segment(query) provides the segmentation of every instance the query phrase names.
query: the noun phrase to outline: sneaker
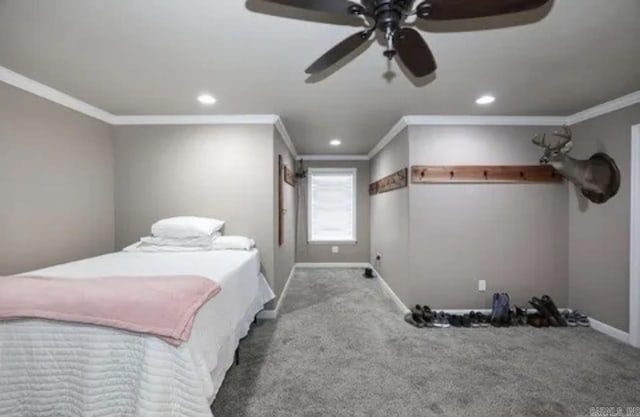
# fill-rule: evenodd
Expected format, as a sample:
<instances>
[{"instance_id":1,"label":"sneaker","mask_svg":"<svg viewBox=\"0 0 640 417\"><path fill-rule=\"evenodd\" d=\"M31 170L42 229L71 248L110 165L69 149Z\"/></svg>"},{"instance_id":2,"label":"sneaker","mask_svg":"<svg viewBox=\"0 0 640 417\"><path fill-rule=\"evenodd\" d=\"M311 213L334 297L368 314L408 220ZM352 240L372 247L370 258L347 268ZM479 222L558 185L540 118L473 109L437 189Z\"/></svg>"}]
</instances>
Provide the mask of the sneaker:
<instances>
[{"instance_id":1,"label":"sneaker","mask_svg":"<svg viewBox=\"0 0 640 417\"><path fill-rule=\"evenodd\" d=\"M576 311L573 312L574 317L576 321L579 326L588 327L590 327L590 324L588 316L576 310Z\"/></svg>"},{"instance_id":2,"label":"sneaker","mask_svg":"<svg viewBox=\"0 0 640 417\"><path fill-rule=\"evenodd\" d=\"M447 328L451 327L450 320L450 315L443 312L440 313L441 317L442 328Z\"/></svg>"},{"instance_id":3,"label":"sneaker","mask_svg":"<svg viewBox=\"0 0 640 417\"><path fill-rule=\"evenodd\" d=\"M456 327L462 327L462 317L458 315L453 314L449 316L449 322L451 326Z\"/></svg>"},{"instance_id":4,"label":"sneaker","mask_svg":"<svg viewBox=\"0 0 640 417\"><path fill-rule=\"evenodd\" d=\"M478 320L480 328L481 327L488 327L489 323L489 318L484 314L480 312L477 312L476 315L477 320Z\"/></svg>"},{"instance_id":5,"label":"sneaker","mask_svg":"<svg viewBox=\"0 0 640 417\"><path fill-rule=\"evenodd\" d=\"M461 319L462 323L462 326L466 328L470 328L472 324L470 314L464 314Z\"/></svg>"},{"instance_id":6,"label":"sneaker","mask_svg":"<svg viewBox=\"0 0 640 417\"><path fill-rule=\"evenodd\" d=\"M429 306L425 305L423 306L422 307L422 320L424 323L425 327L433 327L433 312Z\"/></svg>"},{"instance_id":7,"label":"sneaker","mask_svg":"<svg viewBox=\"0 0 640 417\"><path fill-rule=\"evenodd\" d=\"M470 325L472 328L476 328L480 327L480 321L476 312L472 311L469 314Z\"/></svg>"},{"instance_id":8,"label":"sneaker","mask_svg":"<svg viewBox=\"0 0 640 417\"><path fill-rule=\"evenodd\" d=\"M525 310L517 306L515 306L516 321L518 326L526 326L527 324L527 315Z\"/></svg>"},{"instance_id":9,"label":"sneaker","mask_svg":"<svg viewBox=\"0 0 640 417\"><path fill-rule=\"evenodd\" d=\"M562 314L565 321L569 327L575 327L578 325L574 315L573 313L568 311L564 311Z\"/></svg>"},{"instance_id":10,"label":"sneaker","mask_svg":"<svg viewBox=\"0 0 640 417\"><path fill-rule=\"evenodd\" d=\"M442 328L443 326L442 320L444 316L436 311L434 311L433 314L433 327L435 327Z\"/></svg>"}]
</instances>

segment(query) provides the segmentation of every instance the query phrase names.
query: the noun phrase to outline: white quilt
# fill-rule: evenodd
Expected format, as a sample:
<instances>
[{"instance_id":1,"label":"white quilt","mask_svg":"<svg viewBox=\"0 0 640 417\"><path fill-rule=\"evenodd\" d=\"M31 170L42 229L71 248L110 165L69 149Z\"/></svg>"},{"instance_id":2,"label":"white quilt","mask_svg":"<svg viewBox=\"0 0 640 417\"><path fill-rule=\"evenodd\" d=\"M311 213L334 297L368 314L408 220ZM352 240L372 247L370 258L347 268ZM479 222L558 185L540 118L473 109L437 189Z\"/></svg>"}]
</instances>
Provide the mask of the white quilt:
<instances>
[{"instance_id":1,"label":"white quilt","mask_svg":"<svg viewBox=\"0 0 640 417\"><path fill-rule=\"evenodd\" d=\"M196 274L216 280L223 290L200 309L195 319L191 340L176 348L158 338L105 327L41 320L24 320L0 323L0 416L7 417L212 417L209 408L231 363L238 340L246 335L253 317L274 295L259 270L259 253L255 251L220 251L177 253L116 253L31 272L35 275L79 278L96 276Z\"/></svg>"}]
</instances>

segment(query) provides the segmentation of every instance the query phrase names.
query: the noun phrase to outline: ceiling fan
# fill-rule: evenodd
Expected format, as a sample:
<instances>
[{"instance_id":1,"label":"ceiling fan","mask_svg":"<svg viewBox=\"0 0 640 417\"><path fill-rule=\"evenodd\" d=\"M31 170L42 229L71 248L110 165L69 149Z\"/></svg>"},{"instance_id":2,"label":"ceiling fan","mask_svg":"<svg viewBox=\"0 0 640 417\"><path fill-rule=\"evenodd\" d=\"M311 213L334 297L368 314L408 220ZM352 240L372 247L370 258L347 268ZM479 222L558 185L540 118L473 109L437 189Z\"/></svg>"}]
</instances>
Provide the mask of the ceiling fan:
<instances>
[{"instance_id":1,"label":"ceiling fan","mask_svg":"<svg viewBox=\"0 0 640 417\"><path fill-rule=\"evenodd\" d=\"M378 30L383 33L387 49L382 53L389 61L397 55L411 73L416 77L424 77L434 72L437 67L433 54L421 35L413 28L405 26L407 17L415 15L423 20L453 20L494 16L519 12L534 9L542 6L551 0L424 0L411 11L414 0L361 0L361 4L348 0L265 0L273 3L344 16L363 17L369 24L367 28L346 38L324 54L306 69L307 74L316 74L324 71L362 45Z\"/></svg>"}]
</instances>

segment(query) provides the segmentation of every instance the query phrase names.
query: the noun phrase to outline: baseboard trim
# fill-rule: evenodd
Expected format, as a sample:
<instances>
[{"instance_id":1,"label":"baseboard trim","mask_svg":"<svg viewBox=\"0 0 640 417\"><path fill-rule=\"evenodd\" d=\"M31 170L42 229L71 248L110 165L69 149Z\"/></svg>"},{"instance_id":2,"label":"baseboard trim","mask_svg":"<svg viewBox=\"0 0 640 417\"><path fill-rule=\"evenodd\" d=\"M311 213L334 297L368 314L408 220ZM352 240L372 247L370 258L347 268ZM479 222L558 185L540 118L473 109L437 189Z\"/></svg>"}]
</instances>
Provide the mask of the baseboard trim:
<instances>
[{"instance_id":1,"label":"baseboard trim","mask_svg":"<svg viewBox=\"0 0 640 417\"><path fill-rule=\"evenodd\" d=\"M383 278L381 274L369 263L367 267L371 267L375 272L377 279L381 286L383 290L394 302L400 311L401 313L405 314L410 312L410 310L402 301Z\"/></svg>"},{"instance_id":2,"label":"baseboard trim","mask_svg":"<svg viewBox=\"0 0 640 417\"><path fill-rule=\"evenodd\" d=\"M299 268L313 269L314 268L366 268L372 266L368 263L350 263L344 262L346 263L296 263L296 267Z\"/></svg>"},{"instance_id":3,"label":"baseboard trim","mask_svg":"<svg viewBox=\"0 0 640 417\"><path fill-rule=\"evenodd\" d=\"M281 294L276 305L276 308L272 310L264 310L259 313L257 317L263 320L270 320L277 319L281 307L284 299L286 295L291 281L297 267L297 264L294 264L291 270Z\"/></svg>"},{"instance_id":4,"label":"baseboard trim","mask_svg":"<svg viewBox=\"0 0 640 417\"><path fill-rule=\"evenodd\" d=\"M257 318L263 320L270 320L277 319L277 313L275 309L271 309L273 310L263 310L258 314Z\"/></svg>"},{"instance_id":5,"label":"baseboard trim","mask_svg":"<svg viewBox=\"0 0 640 417\"><path fill-rule=\"evenodd\" d=\"M611 337L624 343L629 344L630 342L630 334L614 327L589 317L590 324L593 329Z\"/></svg>"}]
</instances>

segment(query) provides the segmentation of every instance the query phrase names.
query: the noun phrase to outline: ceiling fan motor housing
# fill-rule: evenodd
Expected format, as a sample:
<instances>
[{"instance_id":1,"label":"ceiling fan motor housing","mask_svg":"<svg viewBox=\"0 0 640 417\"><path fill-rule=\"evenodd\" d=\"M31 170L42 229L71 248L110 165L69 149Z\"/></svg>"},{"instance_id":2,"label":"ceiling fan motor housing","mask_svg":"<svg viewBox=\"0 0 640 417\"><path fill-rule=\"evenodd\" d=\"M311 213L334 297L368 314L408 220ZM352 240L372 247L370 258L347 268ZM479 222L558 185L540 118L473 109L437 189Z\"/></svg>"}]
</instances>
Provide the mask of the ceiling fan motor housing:
<instances>
[{"instance_id":1,"label":"ceiling fan motor housing","mask_svg":"<svg viewBox=\"0 0 640 417\"><path fill-rule=\"evenodd\" d=\"M374 4L374 10L372 12L376 28L386 34L390 32L394 32L399 28L401 23L410 4L410 2L406 0L376 0Z\"/></svg>"}]
</instances>

